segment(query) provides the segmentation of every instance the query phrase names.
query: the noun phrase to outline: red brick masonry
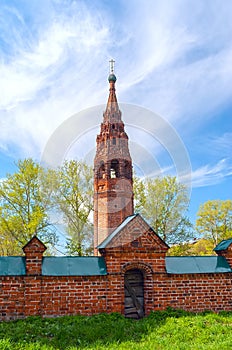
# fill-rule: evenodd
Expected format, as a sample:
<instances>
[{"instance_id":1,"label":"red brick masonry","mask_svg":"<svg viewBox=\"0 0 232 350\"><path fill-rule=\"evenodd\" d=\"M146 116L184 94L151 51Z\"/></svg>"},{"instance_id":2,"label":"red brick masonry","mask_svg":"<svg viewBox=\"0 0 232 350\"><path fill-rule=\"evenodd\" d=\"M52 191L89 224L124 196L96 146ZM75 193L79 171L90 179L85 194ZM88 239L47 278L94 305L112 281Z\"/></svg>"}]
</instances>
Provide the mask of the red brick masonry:
<instances>
[{"instance_id":1,"label":"red brick masonry","mask_svg":"<svg viewBox=\"0 0 232 350\"><path fill-rule=\"evenodd\" d=\"M4 275L0 276L0 314L1 320L8 320L22 318L33 315L47 316L51 317L76 314L89 315L105 312L109 313L114 312L124 313L124 275L127 270L136 268L143 272L144 280L144 300L145 316L152 310L159 310L164 309L168 306L194 311L212 310L217 312L223 310L232 310L232 270L226 272L204 273L167 273L165 262L167 247L161 239L148 227L144 224L143 234L134 241L115 247L115 238L110 242L114 241L113 247L107 247L100 250L105 260L107 274L97 275L83 275L75 276L71 275L61 276L57 275L50 276L42 274L42 267L43 253L46 248L35 236L24 248L26 269L24 274L18 275L9 275L6 270ZM231 246L220 253L231 264L232 251ZM124 230L131 229L136 222L131 222L116 236L121 237ZM138 217L137 225L141 230L142 221ZM72 262L78 264L78 257ZM4 266L0 266L2 272Z\"/></svg>"}]
</instances>

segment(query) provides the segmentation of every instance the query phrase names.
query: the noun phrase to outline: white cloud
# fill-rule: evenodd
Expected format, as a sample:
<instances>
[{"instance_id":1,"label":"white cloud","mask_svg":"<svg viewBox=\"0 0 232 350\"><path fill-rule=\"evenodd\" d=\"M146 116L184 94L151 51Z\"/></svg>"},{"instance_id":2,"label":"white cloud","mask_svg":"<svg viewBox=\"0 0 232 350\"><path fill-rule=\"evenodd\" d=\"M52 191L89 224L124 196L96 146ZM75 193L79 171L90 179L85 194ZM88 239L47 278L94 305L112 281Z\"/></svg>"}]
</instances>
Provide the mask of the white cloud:
<instances>
[{"instance_id":1,"label":"white cloud","mask_svg":"<svg viewBox=\"0 0 232 350\"><path fill-rule=\"evenodd\" d=\"M131 25L134 31L130 32L132 47L129 64L129 70L127 65L123 76L124 82L121 86L125 89L124 96L129 102L142 104L176 123L191 123L191 128L195 128L208 118L213 118L213 111L231 99L232 88L231 84L232 74L231 62L232 56L232 42L227 32L232 32L231 17L230 12L231 6L228 2L228 14L217 0L208 8L207 4L194 4L177 1L173 6L167 3L155 2L151 5L137 8L137 12L129 17L129 30ZM143 21L143 25L137 25Z\"/></svg>"},{"instance_id":2,"label":"white cloud","mask_svg":"<svg viewBox=\"0 0 232 350\"><path fill-rule=\"evenodd\" d=\"M0 131L1 149L8 149L7 145L13 145L18 156L36 156L43 147L46 140L55 128L64 120L77 111L89 105L97 103L100 89L93 96L92 90L97 80L97 75L93 75L94 57L94 50L97 49L99 59L98 49L107 39L107 27L83 7L82 10L69 17L65 16L56 18L44 32L41 27L39 39L30 43L30 47L26 49L21 45L18 54L9 61L2 61L0 67L0 86L1 96L0 109L1 122L4 126ZM90 80L86 77L89 70Z\"/></svg>"},{"instance_id":3,"label":"white cloud","mask_svg":"<svg viewBox=\"0 0 232 350\"><path fill-rule=\"evenodd\" d=\"M152 2L134 1L122 2L116 7L104 7L97 2L89 6L83 1L69 1L66 6L61 2L53 2L45 23L38 21L36 10L32 13L38 28L36 35L31 31L19 10L12 8L11 12L15 12L16 21L12 22L12 32L15 36L4 34L6 41L14 47L14 52L9 59L2 59L0 67L1 115L0 142L2 149L6 150L13 147L18 156L38 156L52 132L67 118L71 115L87 107L106 102L107 96L107 60L113 56L116 60L116 73L118 77L117 90L119 101L131 102L150 108L176 123L184 120L194 127L202 122L202 116L230 99L232 71L231 64L232 54L228 32L231 27L226 10L221 10L221 3L215 1L211 6L210 16L206 11L206 4L199 4L191 10L181 0L169 5L161 1ZM223 18L225 26L221 26L221 18Z\"/></svg>"},{"instance_id":4,"label":"white cloud","mask_svg":"<svg viewBox=\"0 0 232 350\"><path fill-rule=\"evenodd\" d=\"M212 166L208 164L197 169L192 172L192 187L202 187L214 185L219 183L225 179L227 177L232 175L232 166L229 164L227 159L222 159L216 164Z\"/></svg>"},{"instance_id":5,"label":"white cloud","mask_svg":"<svg viewBox=\"0 0 232 350\"><path fill-rule=\"evenodd\" d=\"M23 45L18 47L19 54L14 59L9 62L2 62L0 68L1 79L0 84L0 88L2 92L1 97L0 108L7 109L17 106L20 102L31 100L36 104L37 94L46 88L55 90L61 78L67 79L66 72L70 75L69 65L73 66L75 77L83 70L86 62L86 54L90 55L92 50L96 49L100 45L105 42L107 35L107 28L103 26L99 26L94 19L87 11L84 15L81 13L79 18L77 13L73 18L65 18L54 20L46 30L40 32L40 37L33 40L31 38L30 47L26 49ZM20 35L24 36L24 30ZM77 59L74 65L73 59Z\"/></svg>"},{"instance_id":6,"label":"white cloud","mask_svg":"<svg viewBox=\"0 0 232 350\"><path fill-rule=\"evenodd\" d=\"M213 139L211 142L212 147L215 153L220 154L224 154L224 156L228 156L229 157L231 156L232 144L232 132L227 132L225 133L219 137Z\"/></svg>"}]
</instances>

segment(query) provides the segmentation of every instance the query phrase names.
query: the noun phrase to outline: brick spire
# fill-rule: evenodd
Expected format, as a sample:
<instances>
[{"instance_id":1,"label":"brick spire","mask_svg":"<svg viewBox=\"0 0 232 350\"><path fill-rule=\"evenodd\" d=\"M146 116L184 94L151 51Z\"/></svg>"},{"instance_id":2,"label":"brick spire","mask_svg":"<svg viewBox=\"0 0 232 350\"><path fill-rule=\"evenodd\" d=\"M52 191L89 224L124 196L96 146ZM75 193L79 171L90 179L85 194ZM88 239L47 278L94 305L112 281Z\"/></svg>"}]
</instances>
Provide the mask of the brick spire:
<instances>
[{"instance_id":1,"label":"brick spire","mask_svg":"<svg viewBox=\"0 0 232 350\"><path fill-rule=\"evenodd\" d=\"M110 60L110 73L108 79L110 86L109 91L109 95L107 104L106 109L104 113L104 122L114 122L121 121L121 112L120 112L117 100L116 93L115 84L117 79L114 73L114 60Z\"/></svg>"}]
</instances>

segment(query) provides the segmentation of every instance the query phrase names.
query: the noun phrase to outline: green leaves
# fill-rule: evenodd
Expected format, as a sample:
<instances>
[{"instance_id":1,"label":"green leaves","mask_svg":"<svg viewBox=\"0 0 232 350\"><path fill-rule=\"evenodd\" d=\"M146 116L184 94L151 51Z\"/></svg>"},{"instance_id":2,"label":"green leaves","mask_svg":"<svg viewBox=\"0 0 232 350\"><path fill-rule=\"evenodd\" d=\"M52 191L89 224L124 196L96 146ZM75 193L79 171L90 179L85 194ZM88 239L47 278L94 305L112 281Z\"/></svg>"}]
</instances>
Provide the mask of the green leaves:
<instances>
[{"instance_id":1,"label":"green leaves","mask_svg":"<svg viewBox=\"0 0 232 350\"><path fill-rule=\"evenodd\" d=\"M62 217L62 222L67 234L67 247L68 254L77 255L88 254L92 252L93 226L90 221L89 217L93 209L93 177L92 168L81 162L73 161L67 161L58 169L45 169L31 159L19 160L17 166L17 171L11 175L7 175L6 179L0 184L0 255L17 255L22 253L21 249L30 239L33 235L37 235L43 242L46 245L52 249L57 242L56 225L57 217Z\"/></svg>"},{"instance_id":2,"label":"green leaves","mask_svg":"<svg viewBox=\"0 0 232 350\"><path fill-rule=\"evenodd\" d=\"M29 240L35 234L50 248L50 253L57 242L56 223L54 218L61 217L67 236L66 249L68 254L75 255L87 255L92 253L93 227L91 220L93 209L93 169L82 162L74 161L67 161L57 170L45 169L31 159L17 161L17 171L13 174L8 174L5 180L0 183L0 255L20 255L22 248ZM220 200L208 201L201 206L197 215L196 230L204 239L192 246L187 244L188 240L193 237L191 224L185 213L188 208L188 195L187 188L174 177L168 176L161 178L147 179L143 181L134 176L134 188L135 212L139 212L146 218L157 234L169 244L173 245L172 252L179 255L188 254L209 254L214 246L222 240L232 236L232 200Z\"/></svg>"},{"instance_id":3,"label":"green leaves","mask_svg":"<svg viewBox=\"0 0 232 350\"><path fill-rule=\"evenodd\" d=\"M216 246L221 240L229 238L232 236L232 200L210 200L201 205L199 210L197 214L196 227L197 231L202 234L205 238L209 239Z\"/></svg>"},{"instance_id":4,"label":"green leaves","mask_svg":"<svg viewBox=\"0 0 232 350\"><path fill-rule=\"evenodd\" d=\"M52 249L57 242L56 225L55 219L60 215L67 234L67 249L69 254L80 255L91 253L92 245L93 228L89 218L90 214L93 209L93 185L92 181L93 177L92 169L82 162L72 161L66 161L58 170L45 169L31 159L19 160L17 166L17 170L13 175L8 174L6 178L0 185L0 255L16 255L21 254L22 247L30 240L33 235L37 235L46 245Z\"/></svg>"},{"instance_id":5,"label":"green leaves","mask_svg":"<svg viewBox=\"0 0 232 350\"><path fill-rule=\"evenodd\" d=\"M56 241L56 235L54 229L49 223L48 208L49 198L44 195L43 186L46 186L39 180L45 176L46 171L31 159L19 160L17 166L17 172L12 175L8 174L5 180L0 185L0 234L0 247L2 255L13 255L22 253L21 249L30 239L34 235L38 235L39 238L43 239L44 243L53 246Z\"/></svg>"},{"instance_id":6,"label":"green leaves","mask_svg":"<svg viewBox=\"0 0 232 350\"><path fill-rule=\"evenodd\" d=\"M191 236L191 223L185 215L185 213L188 207L188 197L187 188L182 184L177 181L176 177L167 176L162 178L146 179L143 182L136 178L134 182L135 186L135 209L139 211L149 222L157 234L169 244L179 243L188 240Z\"/></svg>"},{"instance_id":7,"label":"green leaves","mask_svg":"<svg viewBox=\"0 0 232 350\"><path fill-rule=\"evenodd\" d=\"M93 234L93 226L90 220L90 215L93 210L93 173L92 168L86 165L85 163L72 160L73 161L67 161L57 170L57 183L58 185L56 189L55 200L58 211L62 212L63 219L66 225L66 230L68 237L66 249L67 247L68 254L81 256L82 255L92 253L93 247L92 248Z\"/></svg>"}]
</instances>

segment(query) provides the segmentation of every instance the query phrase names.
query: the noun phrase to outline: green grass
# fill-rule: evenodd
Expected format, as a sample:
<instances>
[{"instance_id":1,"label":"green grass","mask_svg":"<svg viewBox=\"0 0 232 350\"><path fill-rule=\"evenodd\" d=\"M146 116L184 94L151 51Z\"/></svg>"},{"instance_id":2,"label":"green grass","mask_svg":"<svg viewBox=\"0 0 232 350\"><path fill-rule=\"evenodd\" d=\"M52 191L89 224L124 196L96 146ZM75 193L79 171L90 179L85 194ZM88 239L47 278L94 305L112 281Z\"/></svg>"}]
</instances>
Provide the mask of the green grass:
<instances>
[{"instance_id":1,"label":"green grass","mask_svg":"<svg viewBox=\"0 0 232 350\"><path fill-rule=\"evenodd\" d=\"M169 310L158 312L153 312L147 317L139 321L126 319L121 315L115 313L110 315L104 314L89 317L83 316L69 316L51 319L36 317L32 317L22 320L0 323L0 350L74 350L78 349L121 350L139 349L150 350L161 350L165 349L172 350L201 350L205 349L220 350L227 350L232 349L232 313L225 313L215 314L210 312L199 314L195 314L177 310L167 309Z\"/></svg>"}]
</instances>

